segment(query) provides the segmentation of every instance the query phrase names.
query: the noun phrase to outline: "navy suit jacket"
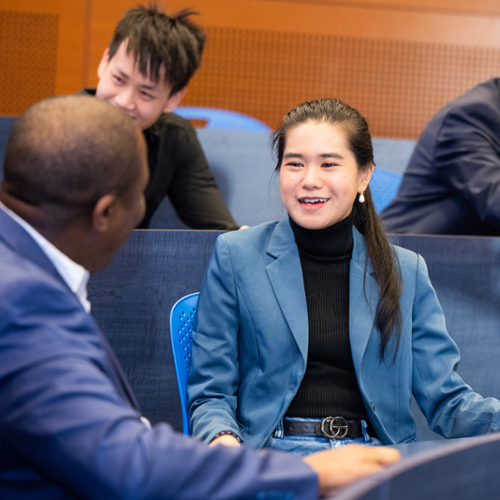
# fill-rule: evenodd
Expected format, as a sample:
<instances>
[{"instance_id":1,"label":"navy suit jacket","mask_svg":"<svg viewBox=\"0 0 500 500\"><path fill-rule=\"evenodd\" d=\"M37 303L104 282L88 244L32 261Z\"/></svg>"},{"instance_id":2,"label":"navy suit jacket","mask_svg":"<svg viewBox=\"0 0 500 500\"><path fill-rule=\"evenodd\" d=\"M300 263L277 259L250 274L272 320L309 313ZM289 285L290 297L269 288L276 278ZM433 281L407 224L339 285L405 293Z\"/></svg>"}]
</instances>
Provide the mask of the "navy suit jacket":
<instances>
[{"instance_id":1,"label":"navy suit jacket","mask_svg":"<svg viewBox=\"0 0 500 500\"><path fill-rule=\"evenodd\" d=\"M150 429L140 421L141 415L133 394L112 352L91 316L86 312L45 255L28 233L0 209L0 499L23 500L86 498L91 499L160 499L315 498L317 494L317 476L310 467L295 457L274 453L257 454L244 448L209 447L193 439L177 434L166 424L160 424Z\"/></svg>"},{"instance_id":2,"label":"navy suit jacket","mask_svg":"<svg viewBox=\"0 0 500 500\"><path fill-rule=\"evenodd\" d=\"M481 235L500 235L500 79L492 79L473 88L440 110L432 119L422 133L407 167L397 195L381 214L388 232L426 234Z\"/></svg>"},{"instance_id":3,"label":"navy suit jacket","mask_svg":"<svg viewBox=\"0 0 500 500\"><path fill-rule=\"evenodd\" d=\"M221 430L231 430L253 448L264 447L296 394L306 369L309 331L306 302L300 258L293 232L287 220L279 223L268 223L256 227L219 236L202 286L193 328L192 358L188 389L193 434L209 441ZM379 361L380 335L373 324L380 291L370 261L365 272L367 253L362 235L354 228L349 283L349 335L356 377L371 424L384 444L403 443L416 440L416 427L410 408L412 393L433 429L447 437L462 437L500 430L500 402L492 398L484 399L462 380L456 371L460 356L456 345L446 331L444 315L430 281L423 258L411 251L394 246L400 262L404 290L400 302L402 314L402 332L396 357L394 338L389 342L384 361Z\"/></svg>"}]
</instances>

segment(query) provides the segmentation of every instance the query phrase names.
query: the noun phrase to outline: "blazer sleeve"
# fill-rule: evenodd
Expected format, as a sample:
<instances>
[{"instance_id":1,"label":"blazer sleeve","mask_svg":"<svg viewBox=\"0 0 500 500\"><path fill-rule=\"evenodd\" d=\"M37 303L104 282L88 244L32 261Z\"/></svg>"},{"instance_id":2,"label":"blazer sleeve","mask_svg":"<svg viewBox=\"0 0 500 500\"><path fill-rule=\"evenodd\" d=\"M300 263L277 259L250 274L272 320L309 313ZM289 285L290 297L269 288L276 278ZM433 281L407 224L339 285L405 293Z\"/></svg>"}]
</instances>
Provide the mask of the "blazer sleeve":
<instances>
[{"instance_id":1,"label":"blazer sleeve","mask_svg":"<svg viewBox=\"0 0 500 500\"><path fill-rule=\"evenodd\" d=\"M467 105L459 107L451 112L444 121L439 131L435 145L436 175L446 185L468 206L474 211L482 222L500 229L500 111L497 104L477 100Z\"/></svg>"},{"instance_id":2,"label":"blazer sleeve","mask_svg":"<svg viewBox=\"0 0 500 500\"><path fill-rule=\"evenodd\" d=\"M211 499L266 498L274 492L281 494L272 498L316 499L318 492L318 478L311 468L295 457L269 452L259 454L243 448L209 447L193 439L177 434L166 424L160 424L150 429L140 421L140 415L119 394L106 371L106 359L95 324L66 288L28 277L11 284L0 283L0 354L0 475L11 464L10 469L30 469L50 483L79 498L119 500L124 498L145 499Z\"/></svg>"},{"instance_id":3,"label":"blazer sleeve","mask_svg":"<svg viewBox=\"0 0 500 500\"><path fill-rule=\"evenodd\" d=\"M418 255L412 325L413 379L413 393L420 408L426 417L431 429L448 438L472 436L500 430L500 402L493 398L483 398L464 382L456 371L460 358L458 347L447 332L444 314L429 279L427 267L422 257Z\"/></svg>"},{"instance_id":4,"label":"blazer sleeve","mask_svg":"<svg viewBox=\"0 0 500 500\"><path fill-rule=\"evenodd\" d=\"M238 340L239 319L238 301L229 248L223 235L217 239L201 289L193 330L191 367L188 379L187 392L193 435L207 442L211 441L215 435L222 431L231 431L242 440L242 434L237 418L239 375Z\"/></svg>"}]
</instances>

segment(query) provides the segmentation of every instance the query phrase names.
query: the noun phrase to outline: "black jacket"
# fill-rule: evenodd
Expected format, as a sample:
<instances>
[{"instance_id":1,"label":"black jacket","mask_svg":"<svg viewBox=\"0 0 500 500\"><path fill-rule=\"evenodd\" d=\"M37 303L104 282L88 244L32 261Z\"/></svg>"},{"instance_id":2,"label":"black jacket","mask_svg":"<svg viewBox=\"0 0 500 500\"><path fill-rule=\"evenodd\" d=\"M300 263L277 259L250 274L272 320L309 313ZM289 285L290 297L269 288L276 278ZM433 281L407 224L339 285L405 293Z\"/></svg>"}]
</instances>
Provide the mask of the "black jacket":
<instances>
[{"instance_id":1,"label":"black jacket","mask_svg":"<svg viewBox=\"0 0 500 500\"><path fill-rule=\"evenodd\" d=\"M493 79L476 86L447 105L434 116L422 133L406 170L398 194L381 214L388 232L426 234L479 235L500 235L500 79Z\"/></svg>"}]
</instances>

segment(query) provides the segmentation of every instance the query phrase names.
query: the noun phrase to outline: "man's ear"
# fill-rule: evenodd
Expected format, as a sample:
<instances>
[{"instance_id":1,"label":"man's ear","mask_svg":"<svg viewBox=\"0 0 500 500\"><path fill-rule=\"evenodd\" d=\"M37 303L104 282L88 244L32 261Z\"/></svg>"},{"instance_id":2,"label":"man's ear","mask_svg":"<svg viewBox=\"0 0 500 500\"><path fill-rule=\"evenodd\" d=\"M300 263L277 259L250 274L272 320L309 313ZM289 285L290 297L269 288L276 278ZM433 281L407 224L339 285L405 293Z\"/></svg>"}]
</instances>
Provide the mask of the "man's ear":
<instances>
[{"instance_id":1,"label":"man's ear","mask_svg":"<svg viewBox=\"0 0 500 500\"><path fill-rule=\"evenodd\" d=\"M113 195L105 195L98 200L92 212L92 229L102 233L108 231L111 225L111 222L115 213L117 205L117 198Z\"/></svg>"},{"instance_id":2,"label":"man's ear","mask_svg":"<svg viewBox=\"0 0 500 500\"><path fill-rule=\"evenodd\" d=\"M186 86L169 97L168 101L166 105L163 109L163 112L166 113L171 112L180 105L180 103L187 91L187 87Z\"/></svg>"},{"instance_id":3,"label":"man's ear","mask_svg":"<svg viewBox=\"0 0 500 500\"><path fill-rule=\"evenodd\" d=\"M105 48L103 55L100 62L98 66L97 73L99 79L101 79L104 73L104 71L107 66L109 62L109 48Z\"/></svg>"}]
</instances>

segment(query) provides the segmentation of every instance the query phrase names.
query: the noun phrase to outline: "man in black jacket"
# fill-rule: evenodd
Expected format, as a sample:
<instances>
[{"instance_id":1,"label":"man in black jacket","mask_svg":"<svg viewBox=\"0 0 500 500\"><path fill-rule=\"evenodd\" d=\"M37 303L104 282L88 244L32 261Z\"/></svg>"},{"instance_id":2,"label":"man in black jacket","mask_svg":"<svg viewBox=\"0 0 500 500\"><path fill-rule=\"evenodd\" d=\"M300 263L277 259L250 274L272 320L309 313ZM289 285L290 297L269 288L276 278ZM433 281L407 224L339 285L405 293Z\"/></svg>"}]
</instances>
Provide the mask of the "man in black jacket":
<instances>
[{"instance_id":1,"label":"man in black jacket","mask_svg":"<svg viewBox=\"0 0 500 500\"><path fill-rule=\"evenodd\" d=\"M99 83L96 89L86 89L81 92L93 95L123 109L133 118L143 131L147 142L150 180L145 192L147 211L139 227L147 228L152 216L164 197L168 195L180 219L193 229L218 229L229 230L238 229L218 189L194 129L188 121L172 113L185 95L188 82L199 66L205 41L205 35L202 29L188 19L192 12L183 11L172 18L152 7L148 8L140 7L129 10L117 25L110 46L105 50L98 68Z\"/></svg>"}]
</instances>

